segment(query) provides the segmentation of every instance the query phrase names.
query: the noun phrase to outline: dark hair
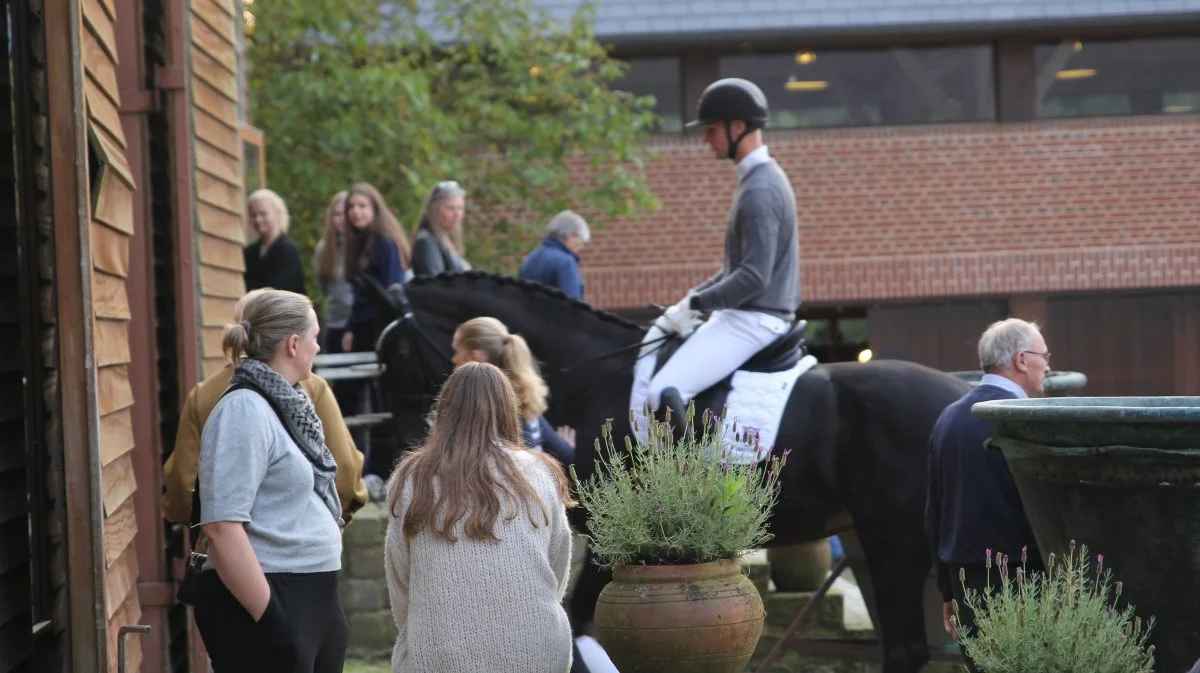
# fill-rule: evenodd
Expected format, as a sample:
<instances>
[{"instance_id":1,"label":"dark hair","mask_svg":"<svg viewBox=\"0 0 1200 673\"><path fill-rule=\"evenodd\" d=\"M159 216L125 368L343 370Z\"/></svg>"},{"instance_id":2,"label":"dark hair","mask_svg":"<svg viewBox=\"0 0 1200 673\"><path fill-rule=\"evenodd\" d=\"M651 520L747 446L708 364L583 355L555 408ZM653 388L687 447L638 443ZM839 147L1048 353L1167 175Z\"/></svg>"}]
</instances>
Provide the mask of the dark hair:
<instances>
[{"instance_id":1,"label":"dark hair","mask_svg":"<svg viewBox=\"0 0 1200 673\"><path fill-rule=\"evenodd\" d=\"M358 195L368 199L374 212L374 218L365 230L360 230L352 224L347 216L346 225L345 274L347 281L357 277L358 273L364 270L376 237L385 236L393 241L396 245L401 263L406 267L410 266L411 250L407 237L379 191L372 185L365 183L356 183L347 192L344 208L348 210L353 196Z\"/></svg>"}]
</instances>

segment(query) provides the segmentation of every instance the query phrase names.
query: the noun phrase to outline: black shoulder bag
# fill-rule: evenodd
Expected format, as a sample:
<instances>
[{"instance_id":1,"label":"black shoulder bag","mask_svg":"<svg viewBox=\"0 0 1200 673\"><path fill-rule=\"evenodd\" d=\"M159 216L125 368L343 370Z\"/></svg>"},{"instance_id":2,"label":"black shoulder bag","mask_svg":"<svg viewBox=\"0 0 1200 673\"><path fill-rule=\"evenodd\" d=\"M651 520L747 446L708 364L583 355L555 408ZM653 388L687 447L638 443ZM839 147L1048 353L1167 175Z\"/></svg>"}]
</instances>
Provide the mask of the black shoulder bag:
<instances>
[{"instance_id":1,"label":"black shoulder bag","mask_svg":"<svg viewBox=\"0 0 1200 673\"><path fill-rule=\"evenodd\" d=\"M177 599L182 603L193 606L198 594L198 584L200 575L209 556L196 550L200 535L201 504L199 490L199 473L197 465L197 476L192 493L192 503L189 524L191 539L183 576L177 594ZM266 400L293 441L300 447L301 442L287 422L276 403L263 390L246 381L227 387L221 398L234 391L244 389L253 390ZM300 451L312 463L312 458L305 451Z\"/></svg>"}]
</instances>

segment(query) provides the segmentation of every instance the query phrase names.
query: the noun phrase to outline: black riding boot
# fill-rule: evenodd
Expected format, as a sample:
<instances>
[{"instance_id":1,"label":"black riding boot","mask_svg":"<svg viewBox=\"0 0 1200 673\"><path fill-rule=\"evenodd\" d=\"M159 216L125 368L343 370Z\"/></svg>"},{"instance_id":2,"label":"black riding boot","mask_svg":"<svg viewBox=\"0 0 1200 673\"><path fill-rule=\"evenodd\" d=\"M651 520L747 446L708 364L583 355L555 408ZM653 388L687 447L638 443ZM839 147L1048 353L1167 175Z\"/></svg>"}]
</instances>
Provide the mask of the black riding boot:
<instances>
[{"instance_id":1,"label":"black riding boot","mask_svg":"<svg viewBox=\"0 0 1200 673\"><path fill-rule=\"evenodd\" d=\"M686 416L686 406L679 391L674 387L666 387L661 394L661 402L663 407L670 410L670 420L674 439L678 442L684 439L688 430L685 426Z\"/></svg>"}]
</instances>

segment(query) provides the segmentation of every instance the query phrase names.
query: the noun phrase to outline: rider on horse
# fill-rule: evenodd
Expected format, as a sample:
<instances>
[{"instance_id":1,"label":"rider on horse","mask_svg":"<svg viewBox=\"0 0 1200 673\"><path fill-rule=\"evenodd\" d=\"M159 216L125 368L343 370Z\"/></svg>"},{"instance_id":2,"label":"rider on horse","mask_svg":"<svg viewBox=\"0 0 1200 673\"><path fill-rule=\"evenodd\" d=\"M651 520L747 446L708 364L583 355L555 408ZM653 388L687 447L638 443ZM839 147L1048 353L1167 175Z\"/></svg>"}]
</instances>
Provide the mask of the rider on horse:
<instances>
[{"instance_id":1,"label":"rider on horse","mask_svg":"<svg viewBox=\"0 0 1200 673\"><path fill-rule=\"evenodd\" d=\"M712 83L700 96L696 117L687 127L704 126L703 139L719 160L729 159L735 163L738 185L728 217L722 271L690 291L680 302L667 309L645 336L647 343L672 332L687 339L642 390L635 384L632 408L639 411L648 399L651 409L658 409L664 402L678 414L695 396L737 371L746 361L788 331L800 301L798 232L795 196L786 173L770 155L761 135L768 118L768 104L762 91L750 81L728 77ZM711 312L710 318L696 330L701 312Z\"/></svg>"}]
</instances>

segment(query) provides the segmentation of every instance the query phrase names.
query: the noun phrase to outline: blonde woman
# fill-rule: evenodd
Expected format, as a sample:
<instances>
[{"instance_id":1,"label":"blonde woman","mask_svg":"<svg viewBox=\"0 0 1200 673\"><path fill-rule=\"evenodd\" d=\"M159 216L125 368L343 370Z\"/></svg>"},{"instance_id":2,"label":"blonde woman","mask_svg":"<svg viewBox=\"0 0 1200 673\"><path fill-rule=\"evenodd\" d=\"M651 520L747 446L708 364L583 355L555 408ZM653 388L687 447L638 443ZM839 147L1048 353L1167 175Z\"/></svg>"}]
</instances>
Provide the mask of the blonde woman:
<instances>
[{"instance_id":1,"label":"blonde woman","mask_svg":"<svg viewBox=\"0 0 1200 673\"><path fill-rule=\"evenodd\" d=\"M492 363L507 374L516 393L520 410L524 443L528 448L551 453L565 465L573 463L575 450L573 429L565 427L556 432L543 416L547 408L548 388L541 377L536 363L526 341L519 335L512 334L502 322L492 317L480 317L462 323L455 332L452 343L454 351L453 361L457 366L470 361Z\"/></svg>"},{"instance_id":2,"label":"blonde woman","mask_svg":"<svg viewBox=\"0 0 1200 673\"><path fill-rule=\"evenodd\" d=\"M337 467L324 439L322 423L299 383L311 375L313 359L319 351L317 315L306 296L270 289L247 300L240 321L227 327L223 346L230 359L237 363L228 389L212 411L202 433L198 475L199 521L208 544L204 570L200 573L194 606L195 619L216 673L338 673L343 667L349 631L337 592L342 549L342 510L334 484Z\"/></svg>"},{"instance_id":3,"label":"blonde woman","mask_svg":"<svg viewBox=\"0 0 1200 673\"><path fill-rule=\"evenodd\" d=\"M394 673L477 673L485 670L509 673L567 673L572 664L572 632L562 601L568 582L572 538L565 510L572 503L563 469L547 454L522 449L518 403L508 376L490 364L469 362L458 367L442 387L429 440L402 460L388 485L389 522L384 552L391 605L398 632L392 659Z\"/></svg>"},{"instance_id":4,"label":"blonde woman","mask_svg":"<svg viewBox=\"0 0 1200 673\"><path fill-rule=\"evenodd\" d=\"M247 290L270 288L294 292L302 295L306 294L304 272L299 248L295 241L287 235L289 224L289 214L285 203L279 195L269 189L259 189L250 195L247 202L247 214L250 227L258 239L244 247L244 279Z\"/></svg>"},{"instance_id":5,"label":"blonde woman","mask_svg":"<svg viewBox=\"0 0 1200 673\"><path fill-rule=\"evenodd\" d=\"M316 277L325 300L325 308L323 338L323 350L330 353L341 353L342 338L348 326L355 296L353 286L346 278L345 260L346 256L346 229L345 204L348 192L343 190L333 197L327 210L323 235L315 248L314 261Z\"/></svg>"},{"instance_id":6,"label":"blonde woman","mask_svg":"<svg viewBox=\"0 0 1200 673\"><path fill-rule=\"evenodd\" d=\"M413 239L413 271L415 276L432 276L444 272L468 271L472 266L465 260L462 225L465 208L465 192L455 181L443 181L434 186L426 198L418 226Z\"/></svg>"}]
</instances>

